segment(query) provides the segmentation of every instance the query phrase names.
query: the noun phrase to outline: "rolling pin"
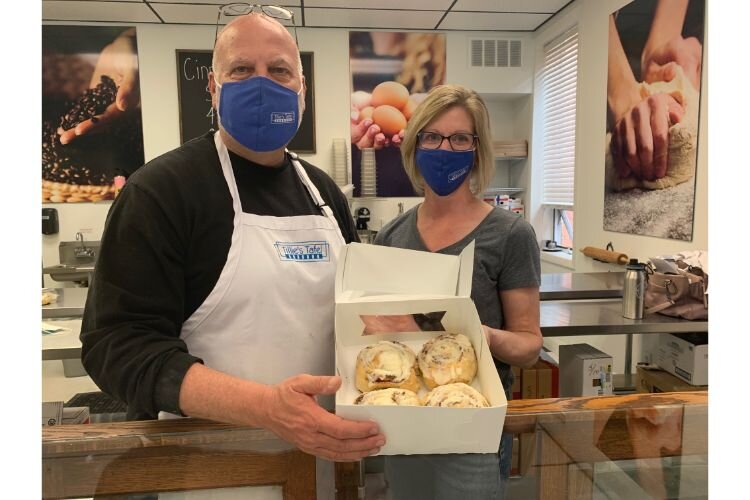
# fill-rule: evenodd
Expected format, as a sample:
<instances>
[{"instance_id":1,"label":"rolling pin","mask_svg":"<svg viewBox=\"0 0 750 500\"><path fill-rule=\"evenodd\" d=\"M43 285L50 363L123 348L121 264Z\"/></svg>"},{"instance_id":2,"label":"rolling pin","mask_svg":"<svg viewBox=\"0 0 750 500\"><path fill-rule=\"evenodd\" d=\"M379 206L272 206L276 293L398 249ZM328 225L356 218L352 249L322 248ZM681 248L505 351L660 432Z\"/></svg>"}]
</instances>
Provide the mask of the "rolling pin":
<instances>
[{"instance_id":1,"label":"rolling pin","mask_svg":"<svg viewBox=\"0 0 750 500\"><path fill-rule=\"evenodd\" d=\"M623 265L628 264L628 256L625 254L594 247L587 246L580 250L585 255L601 262Z\"/></svg>"}]
</instances>

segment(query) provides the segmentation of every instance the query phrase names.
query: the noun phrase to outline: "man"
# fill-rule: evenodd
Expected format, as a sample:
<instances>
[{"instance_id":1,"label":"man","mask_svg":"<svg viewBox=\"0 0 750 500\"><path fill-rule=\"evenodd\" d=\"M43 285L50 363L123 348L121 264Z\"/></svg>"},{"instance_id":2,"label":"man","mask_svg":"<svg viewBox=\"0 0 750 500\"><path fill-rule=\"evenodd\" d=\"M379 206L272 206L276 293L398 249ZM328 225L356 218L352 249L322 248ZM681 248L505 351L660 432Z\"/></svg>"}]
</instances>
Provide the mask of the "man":
<instances>
[{"instance_id":1,"label":"man","mask_svg":"<svg viewBox=\"0 0 750 500\"><path fill-rule=\"evenodd\" d=\"M283 26L265 15L250 13L229 23L217 38L209 90L219 116L219 132L194 139L142 166L129 180L110 210L94 277L85 310L81 335L83 364L101 389L128 403L129 418L152 418L169 413L266 428L304 451L333 461L357 460L377 452L385 441L374 423L348 421L327 412L316 403L316 395L334 395L341 382L333 373L333 297L336 257L344 244L357 239L347 202L332 180L322 171L284 151L298 128L304 106L305 87L297 45Z\"/></svg>"}]
</instances>

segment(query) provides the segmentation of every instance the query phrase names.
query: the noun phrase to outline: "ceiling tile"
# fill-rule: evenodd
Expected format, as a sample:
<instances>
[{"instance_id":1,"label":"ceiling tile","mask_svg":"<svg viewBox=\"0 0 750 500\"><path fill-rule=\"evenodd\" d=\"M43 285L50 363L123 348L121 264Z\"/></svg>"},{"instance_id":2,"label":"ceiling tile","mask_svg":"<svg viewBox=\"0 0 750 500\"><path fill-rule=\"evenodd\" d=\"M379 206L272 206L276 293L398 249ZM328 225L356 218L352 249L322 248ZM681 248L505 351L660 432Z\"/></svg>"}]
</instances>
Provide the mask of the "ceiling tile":
<instances>
[{"instance_id":1,"label":"ceiling tile","mask_svg":"<svg viewBox=\"0 0 750 500\"><path fill-rule=\"evenodd\" d=\"M341 27L379 29L433 29L444 13L440 11L404 11L371 9L369 10L308 8L306 3L305 12L305 26L324 27Z\"/></svg>"},{"instance_id":2,"label":"ceiling tile","mask_svg":"<svg viewBox=\"0 0 750 500\"><path fill-rule=\"evenodd\" d=\"M433 0L429 1L421 0L378 0L376 7L380 9L421 10L440 10L445 11L451 4L453 0ZM305 0L305 8L329 7L369 9L373 7L373 2L370 0Z\"/></svg>"},{"instance_id":3,"label":"ceiling tile","mask_svg":"<svg viewBox=\"0 0 750 500\"><path fill-rule=\"evenodd\" d=\"M162 3L196 4L212 4L219 5L231 3L231 0L166 0ZM280 0L269 3L285 7L300 7L300 0ZM137 1L144 1L148 3L159 3L159 0L134 0ZM254 4L255 2L248 1L244 3Z\"/></svg>"},{"instance_id":4,"label":"ceiling tile","mask_svg":"<svg viewBox=\"0 0 750 500\"><path fill-rule=\"evenodd\" d=\"M471 11L502 12L549 13L555 14L571 0L457 0L456 4L452 7L451 11Z\"/></svg>"},{"instance_id":5,"label":"ceiling tile","mask_svg":"<svg viewBox=\"0 0 750 500\"><path fill-rule=\"evenodd\" d=\"M469 31L473 30L524 31L534 30L553 14L489 13L456 12L450 11L437 29L465 30Z\"/></svg>"},{"instance_id":6,"label":"ceiling tile","mask_svg":"<svg viewBox=\"0 0 750 500\"><path fill-rule=\"evenodd\" d=\"M141 2L107 2L86 0L68 1L62 1L44 0L42 4L42 19L46 21L93 21L134 23L139 22L161 22L147 5Z\"/></svg>"},{"instance_id":7,"label":"ceiling tile","mask_svg":"<svg viewBox=\"0 0 750 500\"><path fill-rule=\"evenodd\" d=\"M193 5L158 3L152 3L150 4L159 15L163 19L165 23L188 24L207 24L212 25L216 23L218 10L218 5ZM294 14L295 22L299 27L301 24L301 14L299 8L292 7L288 7ZM233 18L222 16L220 23L225 24ZM287 21L279 20L282 24L291 26L291 22Z\"/></svg>"}]
</instances>

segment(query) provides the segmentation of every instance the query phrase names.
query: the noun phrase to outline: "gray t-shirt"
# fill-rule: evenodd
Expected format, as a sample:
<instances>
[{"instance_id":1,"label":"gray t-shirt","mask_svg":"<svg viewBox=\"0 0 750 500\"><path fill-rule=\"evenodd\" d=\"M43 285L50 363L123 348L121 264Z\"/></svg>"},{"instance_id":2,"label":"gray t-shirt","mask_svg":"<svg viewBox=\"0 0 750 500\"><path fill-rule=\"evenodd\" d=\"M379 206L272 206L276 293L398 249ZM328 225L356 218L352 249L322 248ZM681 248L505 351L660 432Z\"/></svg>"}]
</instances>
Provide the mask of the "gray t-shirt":
<instances>
[{"instance_id":1,"label":"gray t-shirt","mask_svg":"<svg viewBox=\"0 0 750 500\"><path fill-rule=\"evenodd\" d=\"M474 264L471 295L482 323L493 328L503 328L503 310L499 295L499 291L528 287L540 287L540 253L533 227L521 217L505 209L494 208L469 234L459 241L436 252L441 254L458 255L473 240L475 241ZM375 238L374 244L423 251L428 251L417 229L417 206L385 225ZM494 359L507 394L513 382L512 372L507 364Z\"/></svg>"}]
</instances>

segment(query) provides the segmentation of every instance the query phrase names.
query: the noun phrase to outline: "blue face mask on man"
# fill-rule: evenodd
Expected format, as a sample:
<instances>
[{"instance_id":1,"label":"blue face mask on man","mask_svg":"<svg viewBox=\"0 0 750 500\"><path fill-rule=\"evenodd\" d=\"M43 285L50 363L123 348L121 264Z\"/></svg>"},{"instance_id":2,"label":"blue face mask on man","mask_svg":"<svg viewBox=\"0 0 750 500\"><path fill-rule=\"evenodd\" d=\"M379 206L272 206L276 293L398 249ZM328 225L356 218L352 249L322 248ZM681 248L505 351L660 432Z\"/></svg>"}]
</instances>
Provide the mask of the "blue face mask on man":
<instances>
[{"instance_id":1,"label":"blue face mask on man","mask_svg":"<svg viewBox=\"0 0 750 500\"><path fill-rule=\"evenodd\" d=\"M230 81L223 84L215 83L220 90L218 109L219 122L226 132L242 145L252 151L265 152L277 150L287 145L295 135L301 121L300 105L301 87L298 93L265 77L257 76L239 81Z\"/></svg>"},{"instance_id":2,"label":"blue face mask on man","mask_svg":"<svg viewBox=\"0 0 750 500\"><path fill-rule=\"evenodd\" d=\"M417 148L415 159L418 169L428 186L439 196L446 196L454 192L464 181L469 174L474 163L474 150L462 151L452 151L441 149L429 149Z\"/></svg>"}]
</instances>

